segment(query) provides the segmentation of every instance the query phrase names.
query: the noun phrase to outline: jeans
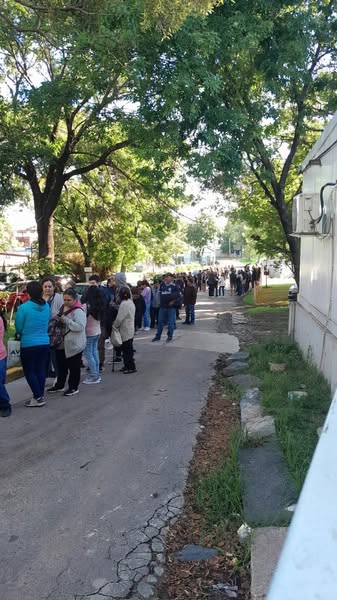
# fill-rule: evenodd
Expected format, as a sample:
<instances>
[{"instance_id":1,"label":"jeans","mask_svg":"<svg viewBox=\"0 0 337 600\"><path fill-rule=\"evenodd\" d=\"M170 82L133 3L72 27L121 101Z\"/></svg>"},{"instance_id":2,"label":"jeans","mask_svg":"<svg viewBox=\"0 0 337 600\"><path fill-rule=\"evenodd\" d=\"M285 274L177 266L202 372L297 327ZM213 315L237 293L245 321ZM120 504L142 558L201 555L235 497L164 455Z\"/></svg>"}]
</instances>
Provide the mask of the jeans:
<instances>
[{"instance_id":1,"label":"jeans","mask_svg":"<svg viewBox=\"0 0 337 600\"><path fill-rule=\"evenodd\" d=\"M147 303L146 305L146 309L144 315L144 328L148 328L150 325L150 303Z\"/></svg>"},{"instance_id":2,"label":"jeans","mask_svg":"<svg viewBox=\"0 0 337 600\"><path fill-rule=\"evenodd\" d=\"M194 324L195 320L195 305L193 304L187 304L185 305L186 319L186 323L190 323Z\"/></svg>"},{"instance_id":3,"label":"jeans","mask_svg":"<svg viewBox=\"0 0 337 600\"><path fill-rule=\"evenodd\" d=\"M168 325L168 339L172 339L176 323L176 307L160 307L159 311L158 326L156 336L157 339L160 339L162 334L164 324L167 323Z\"/></svg>"},{"instance_id":4,"label":"jeans","mask_svg":"<svg viewBox=\"0 0 337 600\"><path fill-rule=\"evenodd\" d=\"M6 376L7 362L7 358L5 357L4 359L0 360L0 409L10 407L10 399L9 395L5 386Z\"/></svg>"},{"instance_id":5,"label":"jeans","mask_svg":"<svg viewBox=\"0 0 337 600\"><path fill-rule=\"evenodd\" d=\"M40 346L25 347L21 347L20 355L24 374L33 394L34 400L43 397L47 370L49 362L50 350L48 345L38 345Z\"/></svg>"},{"instance_id":6,"label":"jeans","mask_svg":"<svg viewBox=\"0 0 337 600\"><path fill-rule=\"evenodd\" d=\"M125 340L122 344L122 350L123 354L124 366L126 370L133 370L136 368L134 360L133 345L133 339Z\"/></svg>"},{"instance_id":7,"label":"jeans","mask_svg":"<svg viewBox=\"0 0 337 600\"><path fill-rule=\"evenodd\" d=\"M150 306L150 312L151 320L150 327L153 328L158 324L159 311L159 307Z\"/></svg>"},{"instance_id":8,"label":"jeans","mask_svg":"<svg viewBox=\"0 0 337 600\"><path fill-rule=\"evenodd\" d=\"M99 365L103 367L105 360L105 341L108 337L106 328L105 324L101 321L101 333L98 337L98 345ZM95 336L91 336L89 337L93 337Z\"/></svg>"},{"instance_id":9,"label":"jeans","mask_svg":"<svg viewBox=\"0 0 337 600\"><path fill-rule=\"evenodd\" d=\"M98 341L101 336L97 335L95 336L87 336L87 342L86 347L84 351L84 356L87 361L89 369L89 376L94 379L98 379L99 375L99 362L98 345Z\"/></svg>"},{"instance_id":10,"label":"jeans","mask_svg":"<svg viewBox=\"0 0 337 600\"><path fill-rule=\"evenodd\" d=\"M224 285L220 285L219 288L219 296L222 296L220 295L224 296L225 294L225 287Z\"/></svg>"},{"instance_id":11,"label":"jeans","mask_svg":"<svg viewBox=\"0 0 337 600\"><path fill-rule=\"evenodd\" d=\"M82 352L79 353L71 357L66 357L64 349L56 349L56 355L58 367L58 376L56 386L60 389L64 388L69 370L69 376L68 383L69 389L77 390L80 382L81 370Z\"/></svg>"}]
</instances>

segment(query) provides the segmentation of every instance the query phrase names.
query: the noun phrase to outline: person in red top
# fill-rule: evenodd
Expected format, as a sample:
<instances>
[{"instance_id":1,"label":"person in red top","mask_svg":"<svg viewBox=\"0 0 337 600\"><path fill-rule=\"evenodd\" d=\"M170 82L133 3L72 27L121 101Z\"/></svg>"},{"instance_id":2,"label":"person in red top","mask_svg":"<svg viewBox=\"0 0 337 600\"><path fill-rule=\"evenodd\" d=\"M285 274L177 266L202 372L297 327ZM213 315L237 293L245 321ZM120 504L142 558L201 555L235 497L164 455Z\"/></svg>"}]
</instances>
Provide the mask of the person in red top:
<instances>
[{"instance_id":1,"label":"person in red top","mask_svg":"<svg viewBox=\"0 0 337 600\"><path fill-rule=\"evenodd\" d=\"M7 324L5 319L2 313L0 313L0 413L2 417L9 417L11 414L11 409L10 398L5 385L6 378L7 362L7 354L5 346L3 340L4 335Z\"/></svg>"}]
</instances>

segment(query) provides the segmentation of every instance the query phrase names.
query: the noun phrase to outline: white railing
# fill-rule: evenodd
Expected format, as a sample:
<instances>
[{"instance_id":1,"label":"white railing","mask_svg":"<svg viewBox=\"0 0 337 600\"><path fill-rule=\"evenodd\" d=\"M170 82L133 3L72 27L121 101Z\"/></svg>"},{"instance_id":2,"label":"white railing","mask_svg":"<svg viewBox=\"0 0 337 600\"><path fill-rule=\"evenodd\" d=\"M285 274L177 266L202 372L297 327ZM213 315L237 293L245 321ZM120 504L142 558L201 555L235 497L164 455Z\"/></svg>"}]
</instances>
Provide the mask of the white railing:
<instances>
[{"instance_id":1,"label":"white railing","mask_svg":"<svg viewBox=\"0 0 337 600\"><path fill-rule=\"evenodd\" d=\"M337 600L337 391L331 405L299 499L293 519L266 600Z\"/></svg>"}]
</instances>

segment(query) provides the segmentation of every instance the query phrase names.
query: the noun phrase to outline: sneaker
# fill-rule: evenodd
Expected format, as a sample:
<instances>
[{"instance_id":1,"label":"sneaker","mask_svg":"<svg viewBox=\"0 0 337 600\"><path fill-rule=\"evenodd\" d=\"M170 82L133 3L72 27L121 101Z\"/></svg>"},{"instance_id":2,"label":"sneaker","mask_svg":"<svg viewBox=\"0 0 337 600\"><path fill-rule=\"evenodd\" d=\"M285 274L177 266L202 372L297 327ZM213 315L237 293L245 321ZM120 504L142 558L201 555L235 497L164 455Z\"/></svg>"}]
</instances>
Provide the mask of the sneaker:
<instances>
[{"instance_id":1,"label":"sneaker","mask_svg":"<svg viewBox=\"0 0 337 600\"><path fill-rule=\"evenodd\" d=\"M182 324L190 324L190 322L188 321L183 321Z\"/></svg>"},{"instance_id":2,"label":"sneaker","mask_svg":"<svg viewBox=\"0 0 337 600\"><path fill-rule=\"evenodd\" d=\"M137 371L136 367L135 369L128 369L124 371L124 374L129 374L136 373Z\"/></svg>"},{"instance_id":3,"label":"sneaker","mask_svg":"<svg viewBox=\"0 0 337 600\"><path fill-rule=\"evenodd\" d=\"M98 379L88 378L86 379L81 383L86 384L93 384L100 383L101 381L101 377L96 378Z\"/></svg>"},{"instance_id":4,"label":"sneaker","mask_svg":"<svg viewBox=\"0 0 337 600\"><path fill-rule=\"evenodd\" d=\"M160 341L160 337L159 339L156 335L152 340L152 342Z\"/></svg>"},{"instance_id":5,"label":"sneaker","mask_svg":"<svg viewBox=\"0 0 337 600\"><path fill-rule=\"evenodd\" d=\"M11 414L12 410L10 405L5 407L4 407L1 409L0 410L1 417L9 417Z\"/></svg>"},{"instance_id":6,"label":"sneaker","mask_svg":"<svg viewBox=\"0 0 337 600\"><path fill-rule=\"evenodd\" d=\"M32 398L32 399L26 401L25 404L26 407L40 407L45 405L46 403L43 397L41 397L37 399Z\"/></svg>"},{"instance_id":7,"label":"sneaker","mask_svg":"<svg viewBox=\"0 0 337 600\"><path fill-rule=\"evenodd\" d=\"M120 370L120 372L125 372L127 370L125 366L123 366Z\"/></svg>"},{"instance_id":8,"label":"sneaker","mask_svg":"<svg viewBox=\"0 0 337 600\"><path fill-rule=\"evenodd\" d=\"M150 327L145 327L144 326L143 331L150 331Z\"/></svg>"},{"instance_id":9,"label":"sneaker","mask_svg":"<svg viewBox=\"0 0 337 600\"><path fill-rule=\"evenodd\" d=\"M64 387L60 388L61 387L57 387L57 385L53 385L53 386L47 389L48 394L49 393L53 393L62 392L66 389Z\"/></svg>"},{"instance_id":10,"label":"sneaker","mask_svg":"<svg viewBox=\"0 0 337 600\"><path fill-rule=\"evenodd\" d=\"M72 389L68 389L65 393L64 391L64 396L71 396L75 395L79 393L79 392L78 388L77 390Z\"/></svg>"},{"instance_id":11,"label":"sneaker","mask_svg":"<svg viewBox=\"0 0 337 600\"><path fill-rule=\"evenodd\" d=\"M168 337L166 341L166 343L168 343L172 342L172 338Z\"/></svg>"},{"instance_id":12,"label":"sneaker","mask_svg":"<svg viewBox=\"0 0 337 600\"><path fill-rule=\"evenodd\" d=\"M122 358L120 357L115 357L113 360L114 363L122 362Z\"/></svg>"}]
</instances>

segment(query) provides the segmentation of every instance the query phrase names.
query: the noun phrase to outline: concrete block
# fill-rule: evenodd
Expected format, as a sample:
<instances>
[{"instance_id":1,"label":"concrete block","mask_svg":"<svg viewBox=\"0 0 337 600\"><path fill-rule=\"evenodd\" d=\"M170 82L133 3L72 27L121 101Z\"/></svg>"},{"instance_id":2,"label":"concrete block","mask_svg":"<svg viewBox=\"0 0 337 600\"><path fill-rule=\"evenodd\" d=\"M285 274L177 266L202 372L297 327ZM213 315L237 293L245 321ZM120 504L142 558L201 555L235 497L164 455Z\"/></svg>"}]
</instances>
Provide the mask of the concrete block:
<instances>
[{"instance_id":1,"label":"concrete block","mask_svg":"<svg viewBox=\"0 0 337 600\"><path fill-rule=\"evenodd\" d=\"M241 424L243 429L247 422L257 418L262 417L262 413L260 403L260 390L257 388L250 388L244 393L240 402L241 418Z\"/></svg>"},{"instance_id":2,"label":"concrete block","mask_svg":"<svg viewBox=\"0 0 337 600\"><path fill-rule=\"evenodd\" d=\"M274 418L271 416L261 416L256 418L250 419L245 425L244 429L249 437L255 440L268 438L275 435L275 427Z\"/></svg>"},{"instance_id":3,"label":"concrete block","mask_svg":"<svg viewBox=\"0 0 337 600\"><path fill-rule=\"evenodd\" d=\"M251 550L251 600L263 600L266 598L273 574L275 570L287 533L287 528L283 527L268 527L264 528L258 528L253 531Z\"/></svg>"}]
</instances>

